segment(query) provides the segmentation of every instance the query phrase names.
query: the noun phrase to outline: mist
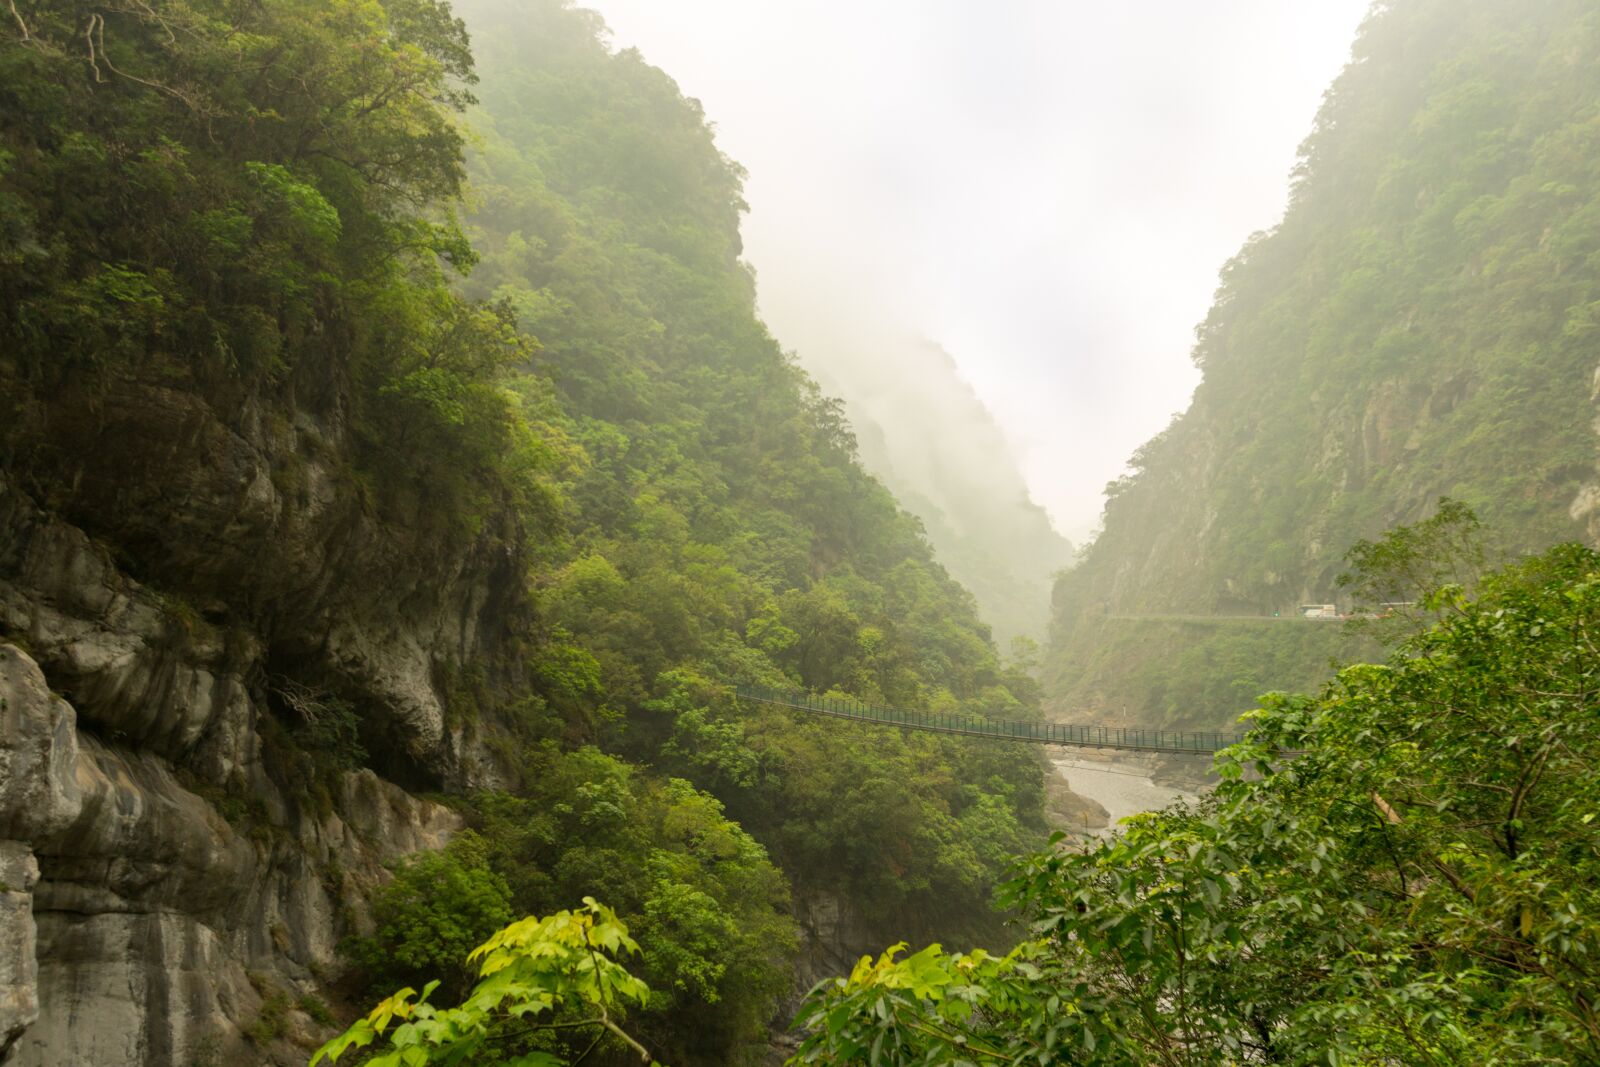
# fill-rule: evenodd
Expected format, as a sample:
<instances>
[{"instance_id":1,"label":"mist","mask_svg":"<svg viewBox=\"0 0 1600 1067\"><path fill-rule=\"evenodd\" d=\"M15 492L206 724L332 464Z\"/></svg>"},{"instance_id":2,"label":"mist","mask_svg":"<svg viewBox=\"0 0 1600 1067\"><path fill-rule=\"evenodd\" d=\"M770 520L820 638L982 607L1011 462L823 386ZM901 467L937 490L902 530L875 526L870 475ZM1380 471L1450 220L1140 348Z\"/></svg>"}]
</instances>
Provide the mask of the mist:
<instances>
[{"instance_id":1,"label":"mist","mask_svg":"<svg viewBox=\"0 0 1600 1067\"><path fill-rule=\"evenodd\" d=\"M1193 330L1210 304L1218 269L1251 233L1279 219L1297 144L1311 124L1323 90L1345 61L1366 0L1240 0L1200 6L1172 0L1096 6L1028 0L999 5L881 0L866 4L749 5L726 0L595 0L619 47L637 47L703 104L724 151L748 168L745 255L757 271L761 311L778 338L846 401L855 420L880 419L888 439L968 442L968 454L1011 465L1063 534L1081 541L1098 521L1104 484L1121 474L1129 453L1185 406L1199 376L1188 360ZM968 385L978 402L965 422L915 426L933 414L904 404L865 406L923 338L951 354L955 391ZM1004 446L998 458L988 446L997 426Z\"/></svg>"},{"instance_id":2,"label":"mist","mask_svg":"<svg viewBox=\"0 0 1600 1067\"><path fill-rule=\"evenodd\" d=\"M812 368L823 390L846 399L863 463L883 480L904 507L921 520L940 561L971 593L1001 648L1009 648L1018 637L1042 639L1048 628L1052 577L1073 560L1074 547L1056 531L1045 511L1032 499L999 424L959 373L955 359L937 343L907 334L876 333L870 321L843 319L819 324L819 332L848 327L814 350L834 355L857 353L860 359L813 361Z\"/></svg>"}]
</instances>

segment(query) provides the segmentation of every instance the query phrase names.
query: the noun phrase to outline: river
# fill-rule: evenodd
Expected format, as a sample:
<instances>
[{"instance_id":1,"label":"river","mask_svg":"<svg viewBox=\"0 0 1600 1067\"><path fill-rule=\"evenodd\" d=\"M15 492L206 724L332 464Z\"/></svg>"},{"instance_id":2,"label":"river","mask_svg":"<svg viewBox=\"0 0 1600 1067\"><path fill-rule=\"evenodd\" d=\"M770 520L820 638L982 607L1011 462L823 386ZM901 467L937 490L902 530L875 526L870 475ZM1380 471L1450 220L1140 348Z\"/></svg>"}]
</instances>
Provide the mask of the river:
<instances>
[{"instance_id":1,"label":"river","mask_svg":"<svg viewBox=\"0 0 1600 1067\"><path fill-rule=\"evenodd\" d=\"M1109 826L1097 833L1106 834L1114 831L1119 820L1129 815L1162 808L1178 799L1194 799L1197 794L1169 785L1160 784L1151 778L1151 768L1146 762L1135 759L1087 759L1080 757L1068 757L1051 761L1073 792L1097 802L1107 811Z\"/></svg>"}]
</instances>

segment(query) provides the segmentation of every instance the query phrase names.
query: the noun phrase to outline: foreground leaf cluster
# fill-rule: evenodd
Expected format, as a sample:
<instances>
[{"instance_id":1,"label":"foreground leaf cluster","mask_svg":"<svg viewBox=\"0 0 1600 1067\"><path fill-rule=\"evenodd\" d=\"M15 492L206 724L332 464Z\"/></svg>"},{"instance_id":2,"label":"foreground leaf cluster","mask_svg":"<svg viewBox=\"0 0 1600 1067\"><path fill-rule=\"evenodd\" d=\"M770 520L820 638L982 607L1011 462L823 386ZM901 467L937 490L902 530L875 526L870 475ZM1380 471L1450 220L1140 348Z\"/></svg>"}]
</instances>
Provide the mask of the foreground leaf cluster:
<instances>
[{"instance_id":1,"label":"foreground leaf cluster","mask_svg":"<svg viewBox=\"0 0 1600 1067\"><path fill-rule=\"evenodd\" d=\"M370 1067L423 1067L495 1063L510 1067L558 1067L568 1061L547 1045L566 1031L586 1032L581 1060L607 1038L637 1052L637 1059L649 1064L651 1056L616 1023L626 1005L644 1005L650 991L643 981L631 975L616 957L638 953L638 947L614 912L588 897L582 909L523 919L502 928L467 956L478 965L478 981L458 1006L445 1008L429 1003L439 981L428 982L420 994L409 986L382 1000L372 1011L315 1052L309 1064L336 1063L348 1050L377 1047L363 1062Z\"/></svg>"},{"instance_id":2,"label":"foreground leaf cluster","mask_svg":"<svg viewBox=\"0 0 1600 1067\"><path fill-rule=\"evenodd\" d=\"M1600 1058L1595 976L1600 960L1600 795L1593 782L1600 751L1600 554L1568 544L1486 578L1474 600L1447 588L1435 597L1444 617L1400 647L1387 663L1348 667L1319 697L1266 698L1247 741L1218 757L1221 785L1199 805L1128 819L1120 836L1080 851L1061 847L1033 856L1007 890L1030 919L1030 940L1007 956L947 955L937 945L905 958L894 951L814 990L800 1020L811 1032L797 1062L899 1064L1050 1063L1139 1064L1588 1063Z\"/></svg>"}]
</instances>

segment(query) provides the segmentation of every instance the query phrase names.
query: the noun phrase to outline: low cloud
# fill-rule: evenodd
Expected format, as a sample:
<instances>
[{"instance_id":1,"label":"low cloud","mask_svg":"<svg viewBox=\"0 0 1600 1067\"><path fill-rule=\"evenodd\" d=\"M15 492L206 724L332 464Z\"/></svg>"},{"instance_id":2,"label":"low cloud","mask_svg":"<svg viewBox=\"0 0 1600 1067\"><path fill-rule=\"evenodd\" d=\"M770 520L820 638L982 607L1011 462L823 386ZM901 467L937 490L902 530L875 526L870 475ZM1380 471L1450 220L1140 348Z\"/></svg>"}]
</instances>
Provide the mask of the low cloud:
<instances>
[{"instance_id":1,"label":"low cloud","mask_svg":"<svg viewBox=\"0 0 1600 1067\"><path fill-rule=\"evenodd\" d=\"M1102 486L1120 473L1128 454L1186 404L1198 377L1188 360L1193 328L1207 312L1218 269L1250 233L1280 218L1296 146L1309 130L1322 93L1346 58L1366 0L1241 0L1203 5L1177 0L1108 5L1025 0L990 6L945 0L752 4L744 0L594 0L622 47L635 46L702 102L725 150L749 169L746 251L759 274L761 307L776 335L812 366L827 367L829 345L860 359L855 336L929 337L954 355L962 376L998 419L1032 493L1066 534L1079 539L1096 523Z\"/></svg>"}]
</instances>

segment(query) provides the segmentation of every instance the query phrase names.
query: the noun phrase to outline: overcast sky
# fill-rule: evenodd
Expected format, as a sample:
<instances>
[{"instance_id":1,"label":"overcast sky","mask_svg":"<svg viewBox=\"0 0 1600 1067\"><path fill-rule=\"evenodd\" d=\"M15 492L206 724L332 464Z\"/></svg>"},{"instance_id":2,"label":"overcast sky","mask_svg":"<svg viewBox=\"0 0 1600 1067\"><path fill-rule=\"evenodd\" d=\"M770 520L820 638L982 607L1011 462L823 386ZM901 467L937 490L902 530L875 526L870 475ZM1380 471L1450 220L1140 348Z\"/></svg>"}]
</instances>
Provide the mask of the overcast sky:
<instances>
[{"instance_id":1,"label":"overcast sky","mask_svg":"<svg viewBox=\"0 0 1600 1067\"><path fill-rule=\"evenodd\" d=\"M724 151L748 168L745 253L757 270L763 315L786 348L826 345L841 323L870 323L875 333L912 333L944 345L1003 428L1033 495L1066 535L1080 541L1098 520L1104 484L1122 473L1128 454L1185 406L1198 377L1188 358L1194 330L1210 304L1219 267L1250 234L1280 219L1296 147L1309 130L1322 93L1344 63L1368 0L989 0L582 0L605 15L619 47L636 46L704 105Z\"/></svg>"}]
</instances>

